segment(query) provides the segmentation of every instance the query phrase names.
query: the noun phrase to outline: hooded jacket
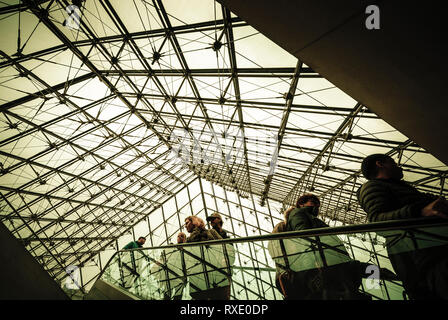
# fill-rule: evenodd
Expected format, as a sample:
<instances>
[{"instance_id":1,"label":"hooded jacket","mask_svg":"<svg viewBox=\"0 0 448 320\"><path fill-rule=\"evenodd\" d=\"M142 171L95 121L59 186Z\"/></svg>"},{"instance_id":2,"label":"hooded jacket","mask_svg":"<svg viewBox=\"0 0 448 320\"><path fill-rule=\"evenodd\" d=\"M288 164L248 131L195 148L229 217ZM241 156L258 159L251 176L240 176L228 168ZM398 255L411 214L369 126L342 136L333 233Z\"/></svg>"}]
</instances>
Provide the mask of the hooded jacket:
<instances>
[{"instance_id":1,"label":"hooded jacket","mask_svg":"<svg viewBox=\"0 0 448 320\"><path fill-rule=\"evenodd\" d=\"M287 231L295 231L315 228L330 227L321 220L317 218L319 208L311 206L309 207L305 207L295 208L289 215L286 227Z\"/></svg>"},{"instance_id":2,"label":"hooded jacket","mask_svg":"<svg viewBox=\"0 0 448 320\"><path fill-rule=\"evenodd\" d=\"M276 284L288 299L321 299L328 298L334 293L333 299L346 298L357 298L357 293L361 280L359 269L359 264L352 260L348 254L341 240L335 234L317 237L288 239L283 239L283 247L278 240L270 241L268 245L269 253L276 263L277 271ZM284 231L296 231L309 229L330 227L318 218L319 207L296 207L289 214Z\"/></svg>"},{"instance_id":3,"label":"hooded jacket","mask_svg":"<svg viewBox=\"0 0 448 320\"><path fill-rule=\"evenodd\" d=\"M301 239L299 238L292 241L285 241L285 246L289 248L289 242L293 242L291 250L296 252L295 262L290 265L293 271L301 271L318 267L322 267L334 265L352 261L340 239L334 235L325 235L327 236L311 237L309 240L305 238ZM318 228L329 227L328 225L317 217L319 211L318 207L309 206L296 208L289 214L286 226L286 231L295 231Z\"/></svg>"}]
</instances>

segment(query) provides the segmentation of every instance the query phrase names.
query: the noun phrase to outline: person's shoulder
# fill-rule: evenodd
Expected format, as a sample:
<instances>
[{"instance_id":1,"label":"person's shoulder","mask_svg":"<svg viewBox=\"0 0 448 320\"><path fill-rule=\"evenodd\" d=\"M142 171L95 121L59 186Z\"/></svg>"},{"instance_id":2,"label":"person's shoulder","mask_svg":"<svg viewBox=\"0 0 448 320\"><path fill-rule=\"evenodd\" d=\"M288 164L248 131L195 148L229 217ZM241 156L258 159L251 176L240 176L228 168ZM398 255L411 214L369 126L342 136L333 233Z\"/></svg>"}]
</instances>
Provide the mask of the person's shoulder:
<instances>
[{"instance_id":1,"label":"person's shoulder","mask_svg":"<svg viewBox=\"0 0 448 320\"><path fill-rule=\"evenodd\" d=\"M380 189L385 190L390 188L391 184L391 182L387 180L373 179L369 180L363 184L362 185L358 190L357 193L358 196L364 193Z\"/></svg>"},{"instance_id":2,"label":"person's shoulder","mask_svg":"<svg viewBox=\"0 0 448 320\"><path fill-rule=\"evenodd\" d=\"M193 229L189 236L186 238L186 242L196 242L200 237L200 232L201 230L197 228Z\"/></svg>"},{"instance_id":3,"label":"person's shoulder","mask_svg":"<svg viewBox=\"0 0 448 320\"><path fill-rule=\"evenodd\" d=\"M285 231L293 231L296 229L292 226L294 225L299 221L305 221L309 220L306 210L302 207L298 207L298 208L293 209L289 215L288 220L285 227Z\"/></svg>"},{"instance_id":4,"label":"person's shoulder","mask_svg":"<svg viewBox=\"0 0 448 320\"><path fill-rule=\"evenodd\" d=\"M186 237L188 243L189 242L193 240L198 237L198 235L200 230L198 228L194 228L190 233L188 237Z\"/></svg>"},{"instance_id":5,"label":"person's shoulder","mask_svg":"<svg viewBox=\"0 0 448 320\"><path fill-rule=\"evenodd\" d=\"M123 247L123 249L129 249L134 247L134 242L136 241L132 241L130 242Z\"/></svg>"},{"instance_id":6,"label":"person's shoulder","mask_svg":"<svg viewBox=\"0 0 448 320\"><path fill-rule=\"evenodd\" d=\"M222 229L224 235L228 238L231 237L229 235L229 231L224 229Z\"/></svg>"},{"instance_id":7,"label":"person's shoulder","mask_svg":"<svg viewBox=\"0 0 448 320\"><path fill-rule=\"evenodd\" d=\"M189 233L191 234L200 233L201 229L200 228L195 226L191 232Z\"/></svg>"},{"instance_id":8,"label":"person's shoulder","mask_svg":"<svg viewBox=\"0 0 448 320\"><path fill-rule=\"evenodd\" d=\"M291 217L295 215L304 215L306 214L306 210L305 207L297 207L295 208L291 211L289 216Z\"/></svg>"},{"instance_id":9,"label":"person's shoulder","mask_svg":"<svg viewBox=\"0 0 448 320\"><path fill-rule=\"evenodd\" d=\"M313 220L318 227L328 227L330 226L321 219L317 217L314 217Z\"/></svg>"},{"instance_id":10,"label":"person's shoulder","mask_svg":"<svg viewBox=\"0 0 448 320\"><path fill-rule=\"evenodd\" d=\"M213 238L218 239L222 239L221 235L214 229L208 229L207 231L211 234Z\"/></svg>"},{"instance_id":11,"label":"person's shoulder","mask_svg":"<svg viewBox=\"0 0 448 320\"><path fill-rule=\"evenodd\" d=\"M384 180L378 179L370 179L372 180L368 180L360 187L363 188L367 188L372 186L383 185L387 185L388 183L389 182Z\"/></svg>"}]
</instances>

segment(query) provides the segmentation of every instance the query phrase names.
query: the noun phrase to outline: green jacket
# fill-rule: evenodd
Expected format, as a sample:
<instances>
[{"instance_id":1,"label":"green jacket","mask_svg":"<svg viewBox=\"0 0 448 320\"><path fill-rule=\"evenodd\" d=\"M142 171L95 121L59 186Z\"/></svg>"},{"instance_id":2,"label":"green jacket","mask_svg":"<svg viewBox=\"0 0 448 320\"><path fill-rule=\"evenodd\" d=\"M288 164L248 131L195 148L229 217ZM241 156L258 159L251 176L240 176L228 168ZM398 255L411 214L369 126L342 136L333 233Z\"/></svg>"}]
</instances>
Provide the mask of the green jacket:
<instances>
[{"instance_id":1,"label":"green jacket","mask_svg":"<svg viewBox=\"0 0 448 320\"><path fill-rule=\"evenodd\" d=\"M192 232L191 232L189 238L188 236L186 242L198 242L202 241L215 240L222 239L222 238L215 229L206 229L208 230L197 228L199 227L195 227Z\"/></svg>"},{"instance_id":2,"label":"green jacket","mask_svg":"<svg viewBox=\"0 0 448 320\"><path fill-rule=\"evenodd\" d=\"M341 240L335 235L319 236L317 242L311 240L317 240L316 237L310 237L310 240L306 238L300 238L292 240L285 240L285 246L288 247L292 241L291 250L294 254L290 267L294 271L301 271L311 269L318 267L329 266L335 265L352 261L347 252ZM288 217L286 225L286 231L295 231L318 228L330 227L316 216L318 212L317 207L302 207L292 210Z\"/></svg>"},{"instance_id":3,"label":"green jacket","mask_svg":"<svg viewBox=\"0 0 448 320\"><path fill-rule=\"evenodd\" d=\"M316 228L328 227L328 225L321 220L317 218L317 214L314 209L315 207L303 207L301 208L294 208L289 215L288 220L286 226L286 231L295 231Z\"/></svg>"},{"instance_id":4,"label":"green jacket","mask_svg":"<svg viewBox=\"0 0 448 320\"><path fill-rule=\"evenodd\" d=\"M437 199L437 196L431 194L419 192L418 190L402 180L398 181L378 179L372 179L361 186L357 193L358 200L361 206L367 214L367 217L370 222L415 218L421 216L421 210L429 203Z\"/></svg>"},{"instance_id":5,"label":"green jacket","mask_svg":"<svg viewBox=\"0 0 448 320\"><path fill-rule=\"evenodd\" d=\"M421 210L427 205L439 197L428 193L422 193L404 181L383 180L375 179L367 182L357 191L358 200L361 206L366 213L370 222L416 218L421 217ZM431 234L439 235L443 237L448 233L448 227L435 227L418 229L427 233L411 231L397 230L378 232L379 235L385 237L389 255L397 254L442 245L446 245L446 242L435 239Z\"/></svg>"},{"instance_id":6,"label":"green jacket","mask_svg":"<svg viewBox=\"0 0 448 320\"><path fill-rule=\"evenodd\" d=\"M448 233L448 227L434 227L432 228L422 228L418 230L396 230L377 232L381 236L385 237L389 259L394 269L401 280L408 293L412 299L431 298L431 289L427 286L425 276L432 267L438 265L448 252L447 242L442 240ZM372 179L363 184L357 193L358 200L365 213L366 211L369 222L406 219L421 217L421 210L428 204L437 199L436 195L421 192L404 181Z\"/></svg>"},{"instance_id":7,"label":"green jacket","mask_svg":"<svg viewBox=\"0 0 448 320\"><path fill-rule=\"evenodd\" d=\"M123 247L123 250L129 249L133 249L140 248L143 246L141 245L136 241L133 241L127 244L127 245Z\"/></svg>"}]
</instances>

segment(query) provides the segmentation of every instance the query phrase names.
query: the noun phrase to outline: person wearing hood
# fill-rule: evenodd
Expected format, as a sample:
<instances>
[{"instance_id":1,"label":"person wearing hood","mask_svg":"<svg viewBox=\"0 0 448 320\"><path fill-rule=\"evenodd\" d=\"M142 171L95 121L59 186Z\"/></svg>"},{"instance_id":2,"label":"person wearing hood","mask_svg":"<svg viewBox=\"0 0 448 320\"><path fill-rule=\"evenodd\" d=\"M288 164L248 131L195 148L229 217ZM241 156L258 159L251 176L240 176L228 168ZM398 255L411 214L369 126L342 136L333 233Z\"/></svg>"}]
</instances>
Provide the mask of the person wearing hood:
<instances>
[{"instance_id":1,"label":"person wearing hood","mask_svg":"<svg viewBox=\"0 0 448 320\"><path fill-rule=\"evenodd\" d=\"M297 200L297 206L289 209L285 211L286 227L287 231L296 231L300 230L316 228L329 227L328 225L317 217L319 212L320 202L317 196L310 194L305 194Z\"/></svg>"},{"instance_id":2,"label":"person wearing hood","mask_svg":"<svg viewBox=\"0 0 448 320\"><path fill-rule=\"evenodd\" d=\"M328 236L312 237L313 239L317 238L317 242L310 242L300 255L303 256L299 260L303 263L308 262L299 269L305 268L300 272L287 272L287 281L282 282L282 277L279 283L285 287L289 293L289 299L335 300L358 299L366 300L371 298L370 297L358 291L362 282L362 278L366 264L352 259L347 252L343 243L337 236L332 235ZM309 229L330 227L325 222L318 218L320 205L318 197L312 194L304 194L297 199L296 207L291 207L284 212L286 226L284 231L296 231ZM310 261L315 266L310 268ZM318 249L322 247L327 249Z\"/></svg>"}]
</instances>

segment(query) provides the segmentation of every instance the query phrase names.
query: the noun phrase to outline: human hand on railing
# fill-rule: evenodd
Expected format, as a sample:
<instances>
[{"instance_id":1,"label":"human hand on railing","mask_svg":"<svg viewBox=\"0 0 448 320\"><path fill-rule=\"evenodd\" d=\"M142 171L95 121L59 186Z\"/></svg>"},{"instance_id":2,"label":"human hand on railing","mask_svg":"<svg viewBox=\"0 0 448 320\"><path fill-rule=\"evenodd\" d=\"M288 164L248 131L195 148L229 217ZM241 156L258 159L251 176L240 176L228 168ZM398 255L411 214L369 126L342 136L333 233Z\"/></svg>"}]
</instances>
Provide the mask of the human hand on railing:
<instances>
[{"instance_id":1,"label":"human hand on railing","mask_svg":"<svg viewBox=\"0 0 448 320\"><path fill-rule=\"evenodd\" d=\"M425 217L436 216L448 219L448 202L446 199L442 198L438 198L423 208L421 212L421 215Z\"/></svg>"}]
</instances>

